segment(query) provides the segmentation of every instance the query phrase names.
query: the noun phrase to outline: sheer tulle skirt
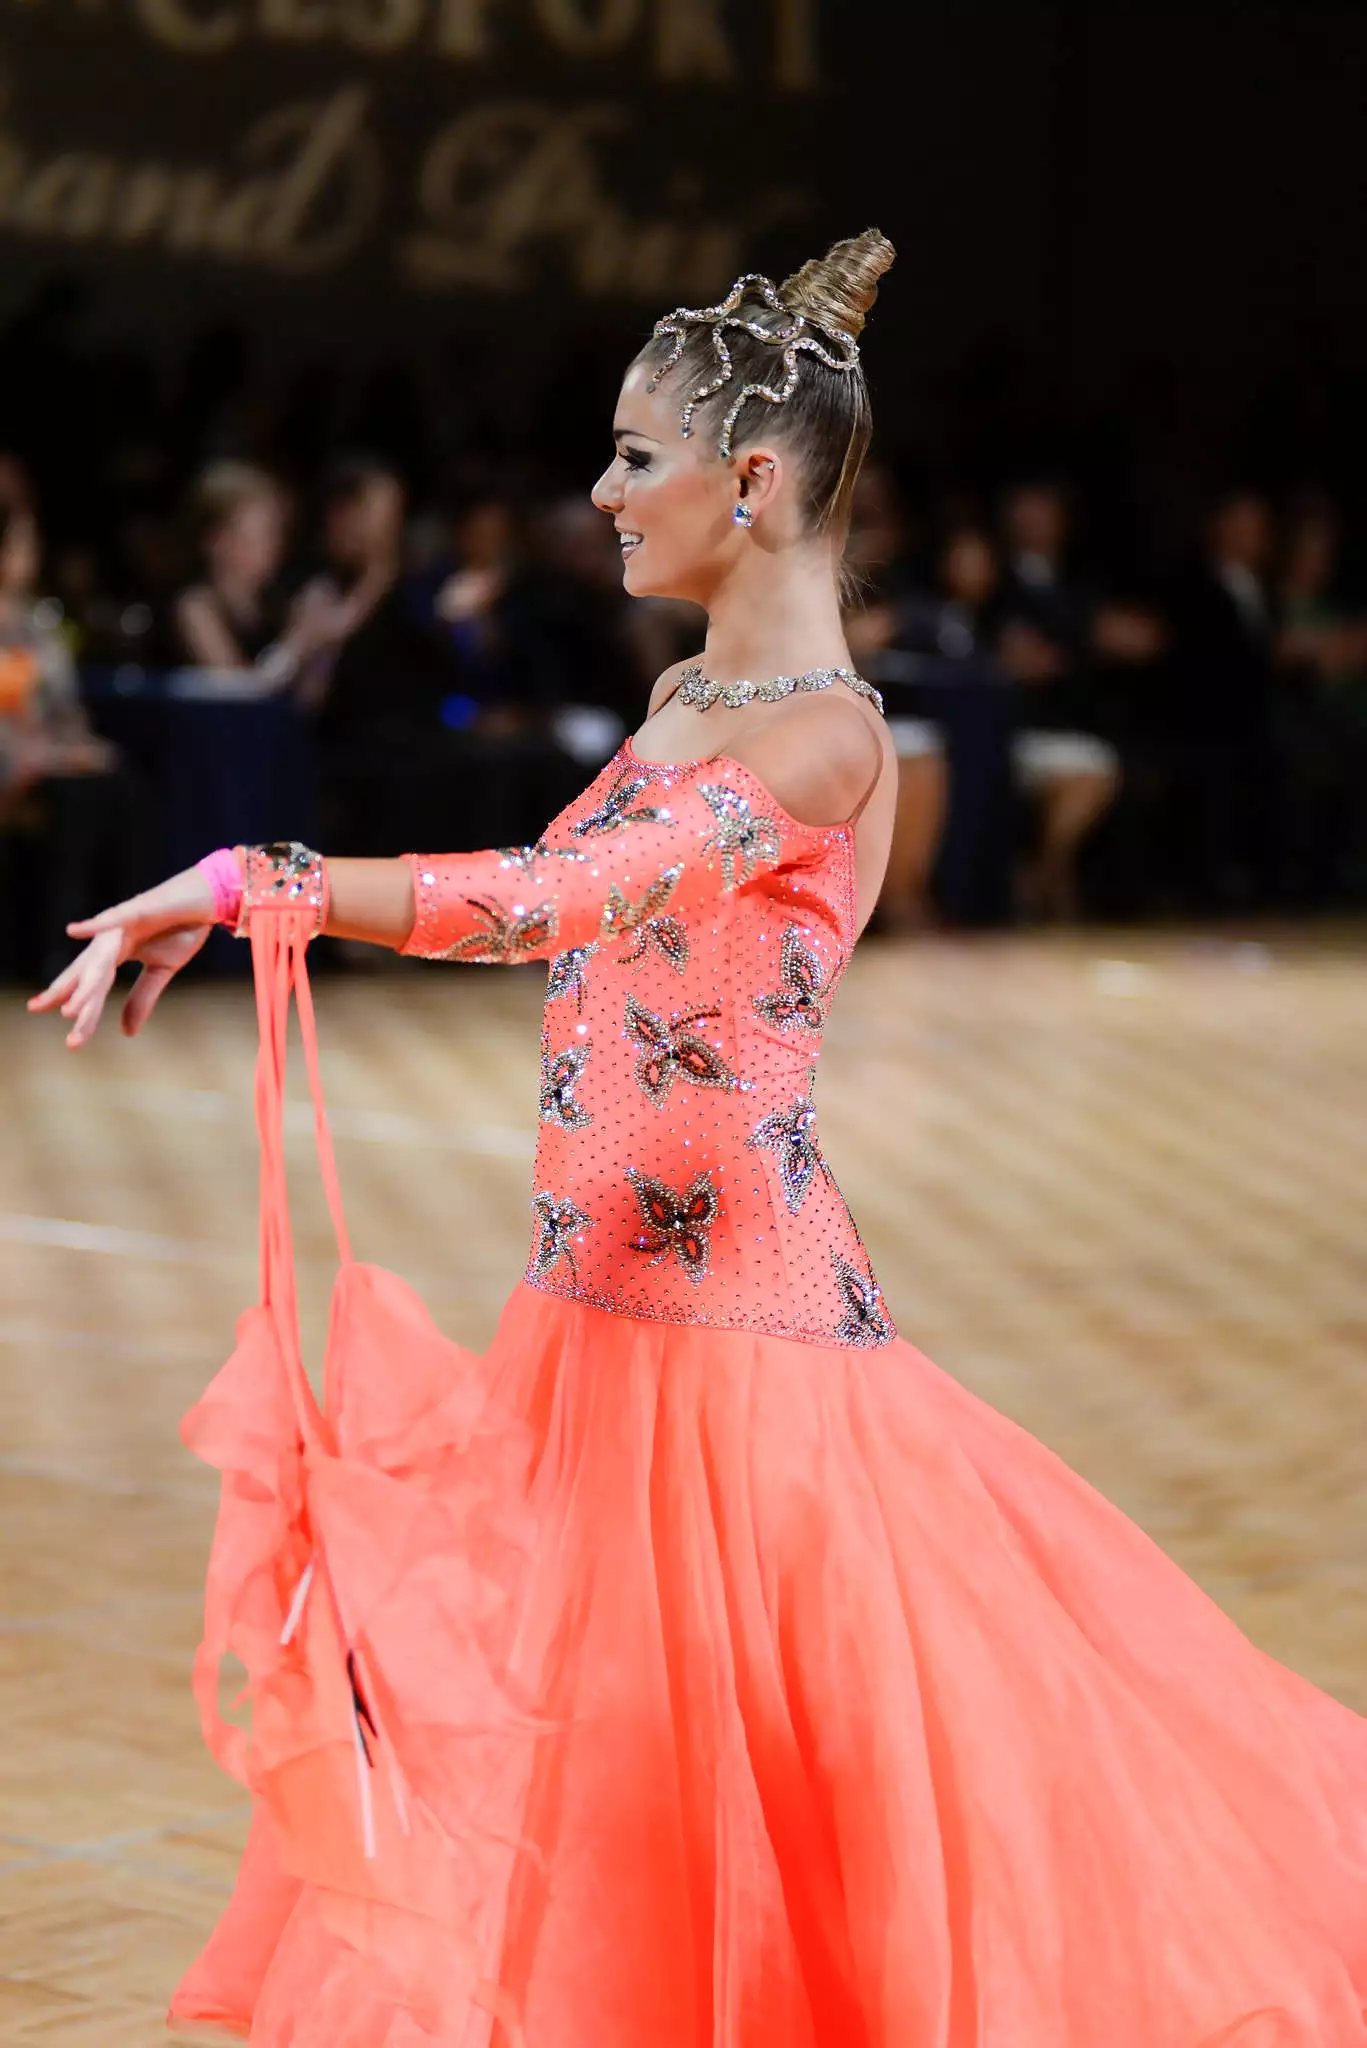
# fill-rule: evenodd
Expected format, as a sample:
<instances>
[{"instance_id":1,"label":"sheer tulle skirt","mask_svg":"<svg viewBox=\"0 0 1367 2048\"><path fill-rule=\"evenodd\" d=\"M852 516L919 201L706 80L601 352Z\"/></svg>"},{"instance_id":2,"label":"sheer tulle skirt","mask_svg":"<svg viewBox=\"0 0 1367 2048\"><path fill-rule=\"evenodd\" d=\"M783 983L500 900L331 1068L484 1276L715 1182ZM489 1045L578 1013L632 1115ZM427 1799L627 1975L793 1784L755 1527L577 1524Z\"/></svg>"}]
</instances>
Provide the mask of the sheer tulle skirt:
<instances>
[{"instance_id":1,"label":"sheer tulle skirt","mask_svg":"<svg viewBox=\"0 0 1367 2048\"><path fill-rule=\"evenodd\" d=\"M336 1443L294 1458L266 1325L246 1319L239 1351L186 1425L191 1444L226 1472L199 1686L212 1741L257 1794L257 1814L233 1903L174 2000L178 2023L213 2022L271 2048L498 2048L521 2035L536 2048L1367 2048L1367 1723L1259 1652L1153 1543L1047 1450L901 1341L873 1351L826 1348L743 1332L632 1321L520 1288L483 1360L446 1343L394 1276L357 1266L343 1272L330 1363ZM227 1645L249 1664L256 1734L247 1746L213 1721L213 1661Z\"/></svg>"}]
</instances>

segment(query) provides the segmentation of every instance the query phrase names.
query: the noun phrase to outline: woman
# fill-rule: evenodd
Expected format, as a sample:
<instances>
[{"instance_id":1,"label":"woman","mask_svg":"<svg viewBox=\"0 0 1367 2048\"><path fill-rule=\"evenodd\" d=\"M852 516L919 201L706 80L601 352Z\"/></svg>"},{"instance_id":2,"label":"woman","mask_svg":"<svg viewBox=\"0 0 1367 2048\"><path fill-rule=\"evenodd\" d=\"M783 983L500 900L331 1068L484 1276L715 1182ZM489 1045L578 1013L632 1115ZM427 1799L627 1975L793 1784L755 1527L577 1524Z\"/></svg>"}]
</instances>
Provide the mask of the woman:
<instances>
[{"instance_id":1,"label":"woman","mask_svg":"<svg viewBox=\"0 0 1367 2048\"><path fill-rule=\"evenodd\" d=\"M30 855L38 876L31 938L46 975L57 973L72 957L66 926L96 889L106 890L114 877L126 888L136 887L149 871L140 856L139 792L113 746L93 732L81 700L76 668L59 624L60 608L38 597L43 544L36 517L26 504L0 508L0 853Z\"/></svg>"},{"instance_id":2,"label":"woman","mask_svg":"<svg viewBox=\"0 0 1367 2048\"><path fill-rule=\"evenodd\" d=\"M204 572L202 580L180 593L174 608L175 637L180 658L195 666L217 671L254 670L264 686L282 689L298 684L309 663L347 629L337 604L325 593L310 587L286 610L278 589L286 538L285 505L279 484L266 472L235 460L213 464L200 478L194 493L193 516Z\"/></svg>"},{"instance_id":3,"label":"woman","mask_svg":"<svg viewBox=\"0 0 1367 2048\"><path fill-rule=\"evenodd\" d=\"M210 1649L229 1636L256 1662L253 1748L222 1738L258 1793L258 1815L233 1903L173 2008L279 2048L397 2048L524 2039L530 2048L1261 2048L1367 2042L1367 1730L1358 1718L1258 1652L1143 1534L1046 1451L899 1340L816 1140L810 1087L829 1001L878 888L895 811L898 767L871 694L847 668L836 581L850 491L869 432L856 340L892 249L872 230L787 281L741 280L721 307L672 315L627 372L597 503L619 531L628 589L693 598L710 616L702 660L660 680L640 730L535 848L357 864L280 848L222 857L84 925L89 949L34 1005L63 1011L73 1046L88 1042L120 959L144 962L124 1023L135 1031L216 914L251 922L262 959L280 891L298 920L426 956L505 961L550 955L532 1261L483 1362L442 1343L393 1277L345 1264L340 1326L374 1320L335 1428L266 1486L292 1430L273 1423L255 1330L191 1419L195 1441L230 1471L211 1580ZM306 1727L349 1712L360 1795L330 1806L317 1795ZM290 1504L300 1486L314 1505L322 1595ZM431 1385L408 1399L417 1356L433 1358ZM536 1534L515 1568L523 1506Z\"/></svg>"},{"instance_id":4,"label":"woman","mask_svg":"<svg viewBox=\"0 0 1367 2048\"><path fill-rule=\"evenodd\" d=\"M1069 648L1038 610L1026 610L1003 589L999 551L990 533L974 524L961 524L949 533L938 560L940 591L929 604L911 611L904 633L905 643L952 661L995 668L1015 682L1020 697L1010 755L1015 782L1038 805L1036 844L1019 882L1020 907L1027 916L1069 921L1078 915L1076 864L1083 842L1114 799L1118 784L1118 758L1109 743L1078 725L1090 715Z\"/></svg>"}]
</instances>

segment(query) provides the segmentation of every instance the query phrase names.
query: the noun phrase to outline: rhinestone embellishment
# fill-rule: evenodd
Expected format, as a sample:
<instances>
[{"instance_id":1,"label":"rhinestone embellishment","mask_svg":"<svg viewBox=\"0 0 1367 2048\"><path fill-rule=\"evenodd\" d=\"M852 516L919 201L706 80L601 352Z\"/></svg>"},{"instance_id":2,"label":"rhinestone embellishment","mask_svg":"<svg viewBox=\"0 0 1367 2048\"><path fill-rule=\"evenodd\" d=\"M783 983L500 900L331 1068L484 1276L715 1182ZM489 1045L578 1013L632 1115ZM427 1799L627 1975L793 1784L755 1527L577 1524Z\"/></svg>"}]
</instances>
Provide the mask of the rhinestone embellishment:
<instances>
[{"instance_id":1,"label":"rhinestone embellishment","mask_svg":"<svg viewBox=\"0 0 1367 2048\"><path fill-rule=\"evenodd\" d=\"M675 1014L668 1022L639 1003L635 996L628 993L625 1012L625 1035L641 1049L635 1068L635 1080L649 1101L657 1107L665 1102L677 1077L699 1086L725 1089L737 1086L737 1080L715 1049L689 1027L721 1013L713 1008Z\"/></svg>"},{"instance_id":2,"label":"rhinestone embellishment","mask_svg":"<svg viewBox=\"0 0 1367 2048\"><path fill-rule=\"evenodd\" d=\"M718 829L704 845L706 858L719 857L724 889L728 891L747 881L762 866L772 866L781 856L781 836L774 819L754 814L748 800L726 785L698 784L698 791L718 821Z\"/></svg>"},{"instance_id":3,"label":"rhinestone embellishment","mask_svg":"<svg viewBox=\"0 0 1367 2048\"><path fill-rule=\"evenodd\" d=\"M569 949L555 956L549 965L546 996L548 1002L560 999L571 993L575 994L577 1006L581 1012L586 991L585 967L588 960L598 949L595 942L585 946Z\"/></svg>"},{"instance_id":4,"label":"rhinestone embellishment","mask_svg":"<svg viewBox=\"0 0 1367 2048\"><path fill-rule=\"evenodd\" d=\"M567 1048L553 1055L548 1050L542 1054L542 1083L540 1093L540 1120L568 1130L582 1129L593 1123L592 1115L575 1100L575 1092L591 1050L591 1040L581 1046Z\"/></svg>"},{"instance_id":5,"label":"rhinestone embellishment","mask_svg":"<svg viewBox=\"0 0 1367 2048\"><path fill-rule=\"evenodd\" d=\"M239 937L248 931L252 912L257 909L306 907L314 912L314 934L321 928L326 913L327 893L324 858L300 842L271 842L246 847L244 884L237 928Z\"/></svg>"},{"instance_id":6,"label":"rhinestone embellishment","mask_svg":"<svg viewBox=\"0 0 1367 2048\"><path fill-rule=\"evenodd\" d=\"M752 702L773 702L797 693L811 693L828 689L837 681L842 682L856 694L869 700L881 715L884 707L881 693L854 671L842 668L816 668L798 676L781 676L758 682L743 680L724 684L706 678L698 665L685 669L676 694L680 704L705 711L720 701L729 708L740 708Z\"/></svg>"},{"instance_id":7,"label":"rhinestone embellishment","mask_svg":"<svg viewBox=\"0 0 1367 2048\"><path fill-rule=\"evenodd\" d=\"M784 932L781 944L780 966L781 988L753 998L754 1009L763 1020L781 1030L795 1026L819 1035L824 1027L826 1014L825 981L820 959L805 943L802 928L790 926Z\"/></svg>"},{"instance_id":8,"label":"rhinestone embellishment","mask_svg":"<svg viewBox=\"0 0 1367 2048\"><path fill-rule=\"evenodd\" d=\"M838 1341L868 1347L880 1345L890 1340L893 1333L892 1325L882 1306L881 1290L871 1275L866 1275L835 1251L832 1255L838 1288L846 1311L835 1332Z\"/></svg>"},{"instance_id":9,"label":"rhinestone embellishment","mask_svg":"<svg viewBox=\"0 0 1367 2048\"><path fill-rule=\"evenodd\" d=\"M563 1257L568 1264L572 1275L576 1273L573 1246L575 1238L591 1227L592 1219L572 1201L557 1198L547 1190L534 1196L532 1207L538 1226L531 1262L531 1272L537 1280L544 1279Z\"/></svg>"},{"instance_id":10,"label":"rhinestone embellishment","mask_svg":"<svg viewBox=\"0 0 1367 2048\"><path fill-rule=\"evenodd\" d=\"M718 368L715 376L690 393L681 409L681 434L689 437L696 408L724 389L734 376L734 364L724 336L727 331L742 331L782 353L783 384L777 388L764 383L746 383L727 412L719 439L719 454L725 462L732 458L734 429L745 404L754 397L776 407L788 403L798 385L798 354L811 353L829 370L849 374L859 366L859 349L852 335L812 320L786 306L773 282L764 275L751 273L736 279L724 301L707 308L679 308L656 323L653 333L657 339L671 338L673 346L646 386L652 392L681 359L690 327L709 327ZM761 300L770 313L778 315L782 324L775 327L741 316L740 309L746 297ZM825 339L818 341L812 327Z\"/></svg>"},{"instance_id":11,"label":"rhinestone embellishment","mask_svg":"<svg viewBox=\"0 0 1367 2048\"><path fill-rule=\"evenodd\" d=\"M787 1208L792 1215L798 1213L820 1169L824 1166L814 1128L816 1113L812 1095L815 1072L809 1074L807 1093L788 1109L773 1111L757 1125L748 1142L752 1149L765 1149L774 1153Z\"/></svg>"},{"instance_id":12,"label":"rhinestone embellishment","mask_svg":"<svg viewBox=\"0 0 1367 2048\"><path fill-rule=\"evenodd\" d=\"M500 860L503 867L525 872L535 866L555 860L582 862L588 859L589 855L576 849L558 848L548 845L543 839L534 844L522 847L507 847L499 849Z\"/></svg>"},{"instance_id":13,"label":"rhinestone embellishment","mask_svg":"<svg viewBox=\"0 0 1367 2048\"><path fill-rule=\"evenodd\" d=\"M684 869L679 864L664 870L634 904L616 884L611 884L602 923L602 936L605 941L620 935L630 935L617 955L622 964L635 966L653 949L682 975L689 958L688 932L680 919L660 914L673 896Z\"/></svg>"},{"instance_id":14,"label":"rhinestone embellishment","mask_svg":"<svg viewBox=\"0 0 1367 2048\"><path fill-rule=\"evenodd\" d=\"M579 837L602 835L635 823L651 823L669 820L669 812L661 807L637 806L636 801L653 779L650 775L636 773L629 769L620 772L600 806L570 827L572 834Z\"/></svg>"},{"instance_id":15,"label":"rhinestone embellishment","mask_svg":"<svg viewBox=\"0 0 1367 2048\"><path fill-rule=\"evenodd\" d=\"M557 914L554 904L548 901L530 910L506 909L491 898L467 897L467 901L475 915L480 927L433 957L445 961L484 964L514 964L544 947L557 933Z\"/></svg>"},{"instance_id":16,"label":"rhinestone embellishment","mask_svg":"<svg viewBox=\"0 0 1367 2048\"><path fill-rule=\"evenodd\" d=\"M673 1190L664 1181L629 1168L628 1177L634 1189L645 1229L631 1240L632 1249L647 1256L652 1266L673 1255L691 1281L700 1280L707 1270L711 1251L710 1230L719 1212L719 1199L709 1172L700 1173L681 1194Z\"/></svg>"}]
</instances>

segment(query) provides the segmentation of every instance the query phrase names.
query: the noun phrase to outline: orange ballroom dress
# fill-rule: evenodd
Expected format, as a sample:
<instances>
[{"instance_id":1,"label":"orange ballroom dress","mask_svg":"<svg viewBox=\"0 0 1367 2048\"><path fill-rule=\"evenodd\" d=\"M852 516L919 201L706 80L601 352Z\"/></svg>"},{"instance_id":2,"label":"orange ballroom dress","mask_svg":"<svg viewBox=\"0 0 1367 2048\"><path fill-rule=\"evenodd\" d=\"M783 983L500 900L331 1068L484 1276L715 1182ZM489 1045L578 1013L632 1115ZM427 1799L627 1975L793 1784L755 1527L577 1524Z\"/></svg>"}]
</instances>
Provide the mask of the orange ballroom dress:
<instances>
[{"instance_id":1,"label":"orange ballroom dress","mask_svg":"<svg viewBox=\"0 0 1367 2048\"><path fill-rule=\"evenodd\" d=\"M854 831L801 825L735 760L647 764L627 745L532 848L412 859L418 913L407 951L438 960L549 961L530 1262L483 1357L448 1341L398 1276L350 1258L319 1092L303 918L287 886L251 919L260 1032L262 1300L240 1320L236 1350L183 1424L187 1444L223 1475L195 1683L209 1744L252 1795L253 1820L232 1900L173 1998L172 2023L298 2048L1367 2048L1367 1722L1258 1650L1144 1533L1049 1451L899 1338L818 1141L812 1091L826 1014L855 940ZM297 1002L341 1254L320 1398L300 1363L280 1125L290 998ZM218 1670L228 1652L246 1667L250 1727L219 1717Z\"/></svg>"}]
</instances>

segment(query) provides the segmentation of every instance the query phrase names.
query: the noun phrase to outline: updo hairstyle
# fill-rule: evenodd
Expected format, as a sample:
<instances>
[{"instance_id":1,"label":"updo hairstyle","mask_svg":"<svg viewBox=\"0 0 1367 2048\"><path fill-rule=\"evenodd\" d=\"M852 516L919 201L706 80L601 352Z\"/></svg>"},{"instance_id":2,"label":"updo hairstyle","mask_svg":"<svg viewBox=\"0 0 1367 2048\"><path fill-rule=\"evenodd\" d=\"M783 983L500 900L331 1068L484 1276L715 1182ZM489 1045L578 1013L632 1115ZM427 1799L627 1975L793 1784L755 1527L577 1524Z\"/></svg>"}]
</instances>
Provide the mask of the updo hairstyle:
<instances>
[{"instance_id":1,"label":"updo hairstyle","mask_svg":"<svg viewBox=\"0 0 1367 2048\"><path fill-rule=\"evenodd\" d=\"M799 375L793 396L780 407L753 400L743 409L735 429L735 450L762 440L780 441L795 459L805 519L810 531L832 534L842 542L848 529L855 483L870 442L871 412L863 367L835 371L807 352L798 356ZM877 295L878 281L896 259L893 245L874 227L834 244L824 257L810 260L777 288L782 307L812 324L817 341L826 333L858 340ZM779 390L783 383L782 350L739 329L727 329L725 337L733 362L733 378L698 406L693 431L712 431L747 383ZM715 327L701 323L690 330L669 380L681 394L695 389L716 375ZM768 331L780 330L784 320L759 297L745 297L737 311ZM637 360L656 366L671 352L668 337L653 337Z\"/></svg>"}]
</instances>

